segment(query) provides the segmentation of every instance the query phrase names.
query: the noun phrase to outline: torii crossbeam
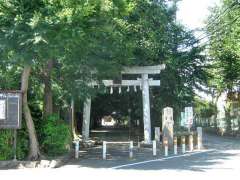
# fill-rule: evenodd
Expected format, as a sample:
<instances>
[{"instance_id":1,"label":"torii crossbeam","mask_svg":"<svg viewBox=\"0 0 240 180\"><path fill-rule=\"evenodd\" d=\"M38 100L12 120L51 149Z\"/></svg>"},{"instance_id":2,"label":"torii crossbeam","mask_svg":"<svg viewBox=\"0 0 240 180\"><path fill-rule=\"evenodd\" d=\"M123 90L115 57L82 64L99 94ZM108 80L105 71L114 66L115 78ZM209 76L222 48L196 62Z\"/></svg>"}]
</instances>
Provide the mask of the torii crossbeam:
<instances>
[{"instance_id":1,"label":"torii crossbeam","mask_svg":"<svg viewBox=\"0 0 240 180\"><path fill-rule=\"evenodd\" d=\"M161 64L163 65L151 66L145 66L127 67L123 69L122 74L141 74L141 79L133 80L122 80L121 83L117 84L112 81L114 80L103 80L102 83L107 87L117 87L121 88L121 86L133 86L135 87L139 85L141 90L142 88L143 111L144 133L144 143L149 144L151 143L151 127L150 108L149 87L150 86L160 86L160 80L155 80L147 78L149 74L160 74L161 71L165 69L165 64ZM91 109L91 99L89 98L85 101L84 105L83 118L82 135L84 141L88 140L89 136L90 115ZM96 82L92 82L91 85L95 86L99 84Z\"/></svg>"}]
</instances>

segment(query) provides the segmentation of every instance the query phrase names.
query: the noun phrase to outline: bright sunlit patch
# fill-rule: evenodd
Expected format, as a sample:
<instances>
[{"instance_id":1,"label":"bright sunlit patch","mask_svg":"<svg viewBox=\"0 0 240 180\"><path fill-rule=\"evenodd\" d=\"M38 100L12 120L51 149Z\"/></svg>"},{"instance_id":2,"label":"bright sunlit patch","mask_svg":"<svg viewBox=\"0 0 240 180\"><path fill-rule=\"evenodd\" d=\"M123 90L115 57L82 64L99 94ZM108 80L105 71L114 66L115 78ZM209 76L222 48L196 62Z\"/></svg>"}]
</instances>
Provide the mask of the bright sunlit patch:
<instances>
[{"instance_id":1,"label":"bright sunlit patch","mask_svg":"<svg viewBox=\"0 0 240 180\"><path fill-rule=\"evenodd\" d=\"M179 11L177 13L177 20L179 21L191 29L202 28L204 27L204 22L209 14L209 8L214 6L215 4L219 4L220 2L220 0L183 0L178 3L178 7Z\"/></svg>"}]
</instances>

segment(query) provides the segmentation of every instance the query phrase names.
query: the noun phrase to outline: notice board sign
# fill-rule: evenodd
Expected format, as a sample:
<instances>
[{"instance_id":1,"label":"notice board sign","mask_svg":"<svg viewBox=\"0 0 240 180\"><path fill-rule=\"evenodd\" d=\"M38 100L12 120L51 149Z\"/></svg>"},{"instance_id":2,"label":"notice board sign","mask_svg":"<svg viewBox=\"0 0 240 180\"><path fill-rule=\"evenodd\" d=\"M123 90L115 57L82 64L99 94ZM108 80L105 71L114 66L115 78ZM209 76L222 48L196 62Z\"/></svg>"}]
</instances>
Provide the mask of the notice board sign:
<instances>
[{"instance_id":1,"label":"notice board sign","mask_svg":"<svg viewBox=\"0 0 240 180\"><path fill-rule=\"evenodd\" d=\"M193 123L193 107L185 107L185 121L186 125L191 127Z\"/></svg>"},{"instance_id":2,"label":"notice board sign","mask_svg":"<svg viewBox=\"0 0 240 180\"><path fill-rule=\"evenodd\" d=\"M19 91L0 91L0 129L17 129L21 128L22 110L22 93Z\"/></svg>"},{"instance_id":3,"label":"notice board sign","mask_svg":"<svg viewBox=\"0 0 240 180\"><path fill-rule=\"evenodd\" d=\"M185 128L186 124L185 112L181 112L181 123L180 123L183 128L184 126Z\"/></svg>"}]
</instances>

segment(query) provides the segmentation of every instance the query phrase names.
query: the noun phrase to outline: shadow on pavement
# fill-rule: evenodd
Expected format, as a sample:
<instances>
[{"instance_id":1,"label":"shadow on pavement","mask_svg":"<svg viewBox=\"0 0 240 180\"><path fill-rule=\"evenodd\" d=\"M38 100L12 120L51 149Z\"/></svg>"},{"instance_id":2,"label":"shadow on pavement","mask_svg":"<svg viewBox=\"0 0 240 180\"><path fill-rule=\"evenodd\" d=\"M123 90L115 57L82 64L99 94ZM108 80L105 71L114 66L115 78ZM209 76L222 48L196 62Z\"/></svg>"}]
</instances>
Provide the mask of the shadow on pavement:
<instances>
[{"instance_id":1,"label":"shadow on pavement","mask_svg":"<svg viewBox=\"0 0 240 180\"><path fill-rule=\"evenodd\" d=\"M222 168L227 169L232 167L221 167L221 165L224 161L232 159L240 155L240 143L239 139L221 137L212 135L205 135L204 140L205 147L208 149L213 149L212 151L208 151L200 153L190 155L177 157L164 160L157 161L141 164L118 168L118 169L133 170L161 170L165 169L170 170L184 170L197 171L202 172L209 169L216 168L220 165L220 169ZM164 158L163 152L162 150L158 151L158 156L153 158L151 148L144 148L139 150L135 149L134 152L134 158L129 160L128 155L128 148L120 146L118 147L109 147L108 152L107 160L102 160L102 149L100 145L99 147L91 148L84 151L80 153L80 157L78 160L72 159L66 166L82 167L93 168L110 168L127 164L137 163L139 162L159 159ZM172 154L172 152L169 153Z\"/></svg>"}]
</instances>

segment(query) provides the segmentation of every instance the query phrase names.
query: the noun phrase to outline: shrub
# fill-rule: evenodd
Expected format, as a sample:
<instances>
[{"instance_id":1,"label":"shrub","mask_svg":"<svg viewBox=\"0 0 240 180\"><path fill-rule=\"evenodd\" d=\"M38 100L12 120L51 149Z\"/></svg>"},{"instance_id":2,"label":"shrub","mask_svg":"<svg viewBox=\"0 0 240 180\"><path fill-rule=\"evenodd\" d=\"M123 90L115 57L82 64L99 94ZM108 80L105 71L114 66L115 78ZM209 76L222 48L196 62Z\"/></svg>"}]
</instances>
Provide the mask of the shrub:
<instances>
[{"instance_id":1,"label":"shrub","mask_svg":"<svg viewBox=\"0 0 240 180\"><path fill-rule=\"evenodd\" d=\"M13 135L13 130L6 129L2 129L1 131L0 129L0 160L10 160L14 158L13 145L14 138ZM26 158L26 157L28 153L29 146L28 133L25 126L25 124L23 121L22 125L23 125L22 129L18 130L17 131L17 148L16 146L17 159L21 160L22 159Z\"/></svg>"},{"instance_id":2,"label":"shrub","mask_svg":"<svg viewBox=\"0 0 240 180\"><path fill-rule=\"evenodd\" d=\"M26 126L25 120L23 120L22 123L22 128L18 130L17 131L17 159L20 160L25 159L27 157L29 150L29 137L28 132Z\"/></svg>"},{"instance_id":3,"label":"shrub","mask_svg":"<svg viewBox=\"0 0 240 180\"><path fill-rule=\"evenodd\" d=\"M69 127L64 121L60 120L58 116L56 115L50 115L44 122L42 128L42 148L43 152L50 156L55 156L60 155L67 152L70 148L71 136L70 132Z\"/></svg>"},{"instance_id":4,"label":"shrub","mask_svg":"<svg viewBox=\"0 0 240 180\"><path fill-rule=\"evenodd\" d=\"M0 160L8 160L13 158L13 134L11 130L0 130Z\"/></svg>"}]
</instances>

